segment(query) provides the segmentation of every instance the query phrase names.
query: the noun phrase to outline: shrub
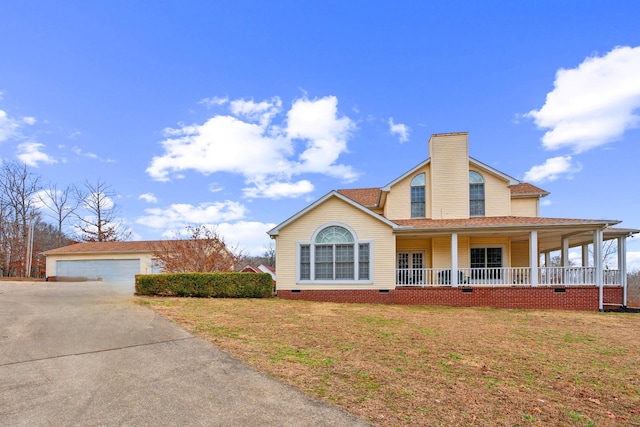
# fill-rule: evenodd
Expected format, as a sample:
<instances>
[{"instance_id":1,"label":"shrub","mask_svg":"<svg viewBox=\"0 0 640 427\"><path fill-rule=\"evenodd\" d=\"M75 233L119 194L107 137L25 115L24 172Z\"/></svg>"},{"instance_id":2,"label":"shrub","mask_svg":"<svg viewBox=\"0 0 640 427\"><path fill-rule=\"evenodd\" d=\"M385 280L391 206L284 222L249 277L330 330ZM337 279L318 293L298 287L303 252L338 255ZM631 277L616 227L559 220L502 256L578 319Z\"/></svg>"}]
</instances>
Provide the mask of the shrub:
<instances>
[{"instance_id":1,"label":"shrub","mask_svg":"<svg viewBox=\"0 0 640 427\"><path fill-rule=\"evenodd\" d=\"M267 273L243 273L230 272L226 273L179 273L140 275L135 276L136 295L176 296L183 297L245 298L265 298L273 295L273 284L272 277Z\"/></svg>"}]
</instances>

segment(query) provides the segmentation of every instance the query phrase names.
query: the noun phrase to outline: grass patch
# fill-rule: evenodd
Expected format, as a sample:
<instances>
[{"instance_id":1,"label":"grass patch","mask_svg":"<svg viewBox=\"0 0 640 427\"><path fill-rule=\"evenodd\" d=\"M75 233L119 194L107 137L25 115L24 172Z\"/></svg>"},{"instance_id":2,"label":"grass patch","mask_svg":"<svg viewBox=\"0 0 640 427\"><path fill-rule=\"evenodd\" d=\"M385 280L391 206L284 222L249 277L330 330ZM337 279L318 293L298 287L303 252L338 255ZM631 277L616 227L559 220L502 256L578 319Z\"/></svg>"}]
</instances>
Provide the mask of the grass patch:
<instances>
[{"instance_id":1,"label":"grass patch","mask_svg":"<svg viewBox=\"0 0 640 427\"><path fill-rule=\"evenodd\" d=\"M600 426L640 426L640 314L509 310L320 303L271 299L216 299L138 298L140 304L149 307L263 372L290 384L317 398L336 405L377 426L420 425L460 425L493 426L537 425Z\"/></svg>"}]
</instances>

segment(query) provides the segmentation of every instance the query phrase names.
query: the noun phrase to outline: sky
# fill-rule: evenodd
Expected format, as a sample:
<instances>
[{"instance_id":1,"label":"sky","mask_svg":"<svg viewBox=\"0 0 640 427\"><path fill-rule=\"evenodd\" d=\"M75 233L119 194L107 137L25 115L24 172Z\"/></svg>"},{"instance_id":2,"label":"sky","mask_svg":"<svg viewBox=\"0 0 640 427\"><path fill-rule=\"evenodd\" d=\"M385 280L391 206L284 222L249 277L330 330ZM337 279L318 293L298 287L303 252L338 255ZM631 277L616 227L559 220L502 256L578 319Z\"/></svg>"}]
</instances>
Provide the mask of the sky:
<instances>
[{"instance_id":1,"label":"sky","mask_svg":"<svg viewBox=\"0 0 640 427\"><path fill-rule=\"evenodd\" d=\"M384 186L428 157L428 139L433 133L469 132L469 155L511 176L536 185L552 193L541 202L542 217L624 220L620 227L640 229L640 203L637 166L640 158L640 1L485 1L481 2L357 1L103 1L0 1L0 159L26 163L44 182L64 186L102 180L111 185L125 225L137 241L170 237L187 225L213 224L228 242L258 256L271 244L265 232L333 189ZM640 236L627 241L629 269L640 269Z\"/></svg>"}]
</instances>

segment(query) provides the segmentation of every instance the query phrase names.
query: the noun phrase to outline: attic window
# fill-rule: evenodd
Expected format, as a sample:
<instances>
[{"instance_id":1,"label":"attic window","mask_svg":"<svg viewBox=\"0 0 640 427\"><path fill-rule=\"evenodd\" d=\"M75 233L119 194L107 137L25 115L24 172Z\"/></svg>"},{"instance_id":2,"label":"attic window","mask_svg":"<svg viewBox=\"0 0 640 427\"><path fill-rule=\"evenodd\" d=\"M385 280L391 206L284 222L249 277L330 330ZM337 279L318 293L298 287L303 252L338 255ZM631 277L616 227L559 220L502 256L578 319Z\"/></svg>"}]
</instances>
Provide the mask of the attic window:
<instances>
[{"instance_id":1,"label":"attic window","mask_svg":"<svg viewBox=\"0 0 640 427\"><path fill-rule=\"evenodd\" d=\"M426 177L425 172L417 175L412 179L411 184L411 218L422 218L426 217L425 194L425 189Z\"/></svg>"},{"instance_id":2,"label":"attic window","mask_svg":"<svg viewBox=\"0 0 640 427\"><path fill-rule=\"evenodd\" d=\"M477 172L473 171L469 171L469 195L470 217L485 216L485 186L483 177Z\"/></svg>"}]
</instances>

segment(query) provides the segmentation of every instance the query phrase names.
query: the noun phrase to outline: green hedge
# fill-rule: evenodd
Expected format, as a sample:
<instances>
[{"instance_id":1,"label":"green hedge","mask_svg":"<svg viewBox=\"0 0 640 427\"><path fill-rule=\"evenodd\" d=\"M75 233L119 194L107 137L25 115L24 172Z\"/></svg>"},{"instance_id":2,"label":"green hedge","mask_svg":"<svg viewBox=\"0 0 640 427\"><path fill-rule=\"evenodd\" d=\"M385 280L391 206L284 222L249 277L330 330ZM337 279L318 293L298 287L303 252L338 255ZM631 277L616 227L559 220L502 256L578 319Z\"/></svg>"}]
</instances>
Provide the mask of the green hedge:
<instances>
[{"instance_id":1,"label":"green hedge","mask_svg":"<svg viewBox=\"0 0 640 427\"><path fill-rule=\"evenodd\" d=\"M273 279L268 273L237 273L182 273L139 275L135 276L136 295L176 296L183 297L249 298L263 298L273 296Z\"/></svg>"}]
</instances>

